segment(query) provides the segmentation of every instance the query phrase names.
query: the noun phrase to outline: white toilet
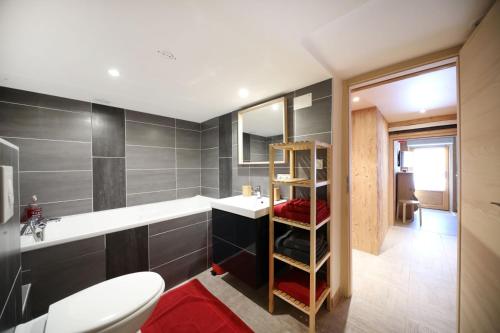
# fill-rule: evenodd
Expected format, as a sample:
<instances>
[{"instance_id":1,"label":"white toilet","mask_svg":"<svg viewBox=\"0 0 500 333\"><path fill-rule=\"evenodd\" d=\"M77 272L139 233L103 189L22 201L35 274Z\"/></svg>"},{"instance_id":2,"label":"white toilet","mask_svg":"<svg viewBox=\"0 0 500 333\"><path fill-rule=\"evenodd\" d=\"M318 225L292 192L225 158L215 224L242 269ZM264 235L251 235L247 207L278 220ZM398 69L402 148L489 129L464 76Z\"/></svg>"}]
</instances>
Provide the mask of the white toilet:
<instances>
[{"instance_id":1,"label":"white toilet","mask_svg":"<svg viewBox=\"0 0 500 333\"><path fill-rule=\"evenodd\" d=\"M140 272L122 276L108 280L83 290L50 305L48 313L42 316L16 327L15 333L43 333L100 332L112 333L117 332L137 332L150 315L164 290L164 281L159 274L152 272Z\"/></svg>"}]
</instances>

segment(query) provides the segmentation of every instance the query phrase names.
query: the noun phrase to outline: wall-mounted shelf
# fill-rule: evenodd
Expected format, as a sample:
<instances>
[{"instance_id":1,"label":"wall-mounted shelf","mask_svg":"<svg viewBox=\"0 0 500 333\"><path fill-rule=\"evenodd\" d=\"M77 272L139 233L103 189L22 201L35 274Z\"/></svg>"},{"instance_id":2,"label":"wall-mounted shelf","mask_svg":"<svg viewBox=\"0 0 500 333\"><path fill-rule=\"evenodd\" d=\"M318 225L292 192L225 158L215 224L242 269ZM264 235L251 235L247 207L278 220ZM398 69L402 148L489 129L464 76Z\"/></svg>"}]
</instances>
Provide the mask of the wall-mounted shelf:
<instances>
[{"instance_id":1,"label":"wall-mounted shelf","mask_svg":"<svg viewBox=\"0 0 500 333\"><path fill-rule=\"evenodd\" d=\"M330 216L317 223L317 206L316 189L326 186L327 204L330 205L330 194L332 150L332 145L316 141L300 141L302 142L270 144L269 149L269 169L270 189L277 185L290 185L289 198L294 199L294 187L301 187L310 188L310 221L307 223L277 216L274 215L274 191L270 190L269 233L269 312L274 312L274 297L276 296L309 315L309 332L315 332L316 314L326 299L327 310L330 310L331 291L330 286L330 264L331 254L330 250L321 258L317 261L316 254L316 232L321 226L326 226L327 242L330 249ZM279 253L275 252L275 222L308 231L310 236L309 245L309 252L310 256L309 265ZM309 305L305 304L286 292L277 288L275 284L275 260L286 264L309 274ZM288 155L290 179L280 180L275 179L274 160L276 150L281 150ZM310 174L308 178L295 178L295 152L300 151L306 151L310 152ZM326 150L327 165L326 163L327 175L326 180L318 180L316 165L317 152L320 148ZM316 273L326 265L326 278L327 288L316 299Z\"/></svg>"}]
</instances>

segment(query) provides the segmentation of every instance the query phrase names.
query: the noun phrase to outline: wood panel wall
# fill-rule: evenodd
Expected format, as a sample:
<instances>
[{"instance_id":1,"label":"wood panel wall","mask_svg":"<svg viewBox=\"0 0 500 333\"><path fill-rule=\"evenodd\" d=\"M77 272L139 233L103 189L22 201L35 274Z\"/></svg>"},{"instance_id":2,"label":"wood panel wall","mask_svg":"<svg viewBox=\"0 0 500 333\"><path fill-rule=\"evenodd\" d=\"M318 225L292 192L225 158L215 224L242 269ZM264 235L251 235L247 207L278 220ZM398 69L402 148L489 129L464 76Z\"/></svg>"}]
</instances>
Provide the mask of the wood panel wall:
<instances>
[{"instance_id":1,"label":"wood panel wall","mask_svg":"<svg viewBox=\"0 0 500 333\"><path fill-rule=\"evenodd\" d=\"M461 196L460 213L461 217L460 240L460 261L459 328L461 332L500 332L500 207L490 202L500 202L500 60L500 2L497 1L466 43L460 53L460 112L459 116L461 156Z\"/></svg>"},{"instance_id":2,"label":"wood panel wall","mask_svg":"<svg viewBox=\"0 0 500 333\"><path fill-rule=\"evenodd\" d=\"M352 195L351 199L352 207L352 244L353 248L374 254L378 254L388 228L388 138L387 123L377 108L369 108L352 112Z\"/></svg>"}]
</instances>

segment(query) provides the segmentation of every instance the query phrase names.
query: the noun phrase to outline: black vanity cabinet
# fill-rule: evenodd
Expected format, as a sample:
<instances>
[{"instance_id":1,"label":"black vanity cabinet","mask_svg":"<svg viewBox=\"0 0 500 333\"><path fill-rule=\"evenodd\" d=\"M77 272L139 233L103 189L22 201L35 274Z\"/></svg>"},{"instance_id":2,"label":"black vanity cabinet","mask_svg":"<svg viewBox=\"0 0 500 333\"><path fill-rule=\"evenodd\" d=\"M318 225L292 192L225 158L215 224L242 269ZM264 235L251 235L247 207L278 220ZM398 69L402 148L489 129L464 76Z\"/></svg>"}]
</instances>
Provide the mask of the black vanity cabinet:
<instances>
[{"instance_id":1,"label":"black vanity cabinet","mask_svg":"<svg viewBox=\"0 0 500 333\"><path fill-rule=\"evenodd\" d=\"M268 281L268 236L269 232L268 227L268 214L258 219L253 219L224 211L216 209L212 209L212 220L213 228L212 232L213 252L213 263L217 264L223 269L256 289Z\"/></svg>"}]
</instances>

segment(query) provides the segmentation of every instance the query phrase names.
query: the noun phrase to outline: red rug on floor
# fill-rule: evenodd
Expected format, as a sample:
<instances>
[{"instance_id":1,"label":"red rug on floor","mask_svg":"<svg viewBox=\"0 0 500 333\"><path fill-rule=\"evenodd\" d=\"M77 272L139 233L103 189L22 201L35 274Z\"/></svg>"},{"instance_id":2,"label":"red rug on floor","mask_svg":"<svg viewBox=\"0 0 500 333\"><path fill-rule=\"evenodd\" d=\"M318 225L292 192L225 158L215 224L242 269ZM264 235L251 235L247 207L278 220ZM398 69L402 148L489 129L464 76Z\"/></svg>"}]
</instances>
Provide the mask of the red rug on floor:
<instances>
[{"instance_id":1,"label":"red rug on floor","mask_svg":"<svg viewBox=\"0 0 500 333\"><path fill-rule=\"evenodd\" d=\"M206 333L243 332L253 332L248 326L225 305L213 295L196 279L174 289L169 291L162 295L151 315L141 328L142 333L177 332L181 333L202 332Z\"/></svg>"}]
</instances>

